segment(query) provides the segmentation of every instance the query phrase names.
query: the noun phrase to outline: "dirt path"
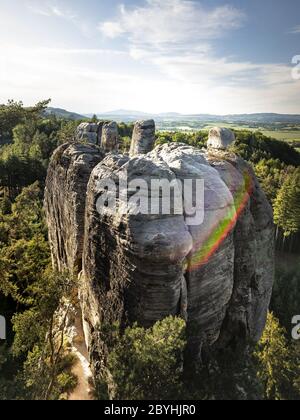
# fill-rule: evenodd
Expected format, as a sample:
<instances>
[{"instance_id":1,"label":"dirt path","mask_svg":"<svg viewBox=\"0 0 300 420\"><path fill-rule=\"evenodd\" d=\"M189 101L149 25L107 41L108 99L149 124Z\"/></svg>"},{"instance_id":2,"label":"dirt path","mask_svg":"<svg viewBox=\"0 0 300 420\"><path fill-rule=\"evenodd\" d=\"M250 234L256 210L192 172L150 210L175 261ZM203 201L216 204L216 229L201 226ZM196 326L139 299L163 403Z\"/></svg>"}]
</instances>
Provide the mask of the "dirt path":
<instances>
[{"instance_id":1,"label":"dirt path","mask_svg":"<svg viewBox=\"0 0 300 420\"><path fill-rule=\"evenodd\" d=\"M77 317L75 325L77 333L77 335L74 340L73 343L72 353L76 355L78 359L73 368L72 371L78 378L78 385L70 395L68 399L72 401L77 400L93 400L93 389L91 385L92 374L89 365L88 357L88 353L85 342L84 337L81 319L81 317Z\"/></svg>"}]
</instances>

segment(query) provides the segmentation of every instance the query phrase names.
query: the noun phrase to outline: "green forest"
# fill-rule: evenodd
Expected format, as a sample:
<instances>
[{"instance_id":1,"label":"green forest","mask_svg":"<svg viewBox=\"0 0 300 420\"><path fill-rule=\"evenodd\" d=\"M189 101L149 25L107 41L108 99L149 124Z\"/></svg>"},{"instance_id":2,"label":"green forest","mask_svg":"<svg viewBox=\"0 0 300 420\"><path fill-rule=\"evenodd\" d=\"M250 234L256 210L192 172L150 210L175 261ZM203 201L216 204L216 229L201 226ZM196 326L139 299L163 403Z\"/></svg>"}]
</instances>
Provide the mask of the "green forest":
<instances>
[{"instance_id":1,"label":"green forest","mask_svg":"<svg viewBox=\"0 0 300 420\"><path fill-rule=\"evenodd\" d=\"M213 354L205 367L187 375L182 369L182 355L185 349L185 322L177 318L168 318L147 329L134 325L120 335L117 326L108 326L102 333L109 336L110 348L108 359L110 374L101 376L95 387L95 399L130 399L252 399L279 400L300 399L300 342L291 339L292 318L300 312L300 153L288 143L267 137L261 133L235 129L236 141L232 150L251 164L274 210L277 256L276 278L267 326L259 344L247 343L246 350L238 352L241 356L237 359L237 350ZM44 400L67 399L79 380L72 370L75 358L65 341L66 318L58 316L66 300L76 299L76 281L70 273L53 272L43 208L43 194L48 165L53 151L61 144L74 141L75 130L81 121L73 121L44 113L51 101L45 100L28 109L20 102L11 101L0 106L0 313L9 320L7 341L0 343L0 399L25 399ZM201 149L206 147L208 132L204 130L191 133L175 132L157 132L156 144L171 142L185 143ZM122 123L119 127L120 147L125 152L129 150L133 125ZM153 363L160 368L153 369Z\"/></svg>"}]
</instances>

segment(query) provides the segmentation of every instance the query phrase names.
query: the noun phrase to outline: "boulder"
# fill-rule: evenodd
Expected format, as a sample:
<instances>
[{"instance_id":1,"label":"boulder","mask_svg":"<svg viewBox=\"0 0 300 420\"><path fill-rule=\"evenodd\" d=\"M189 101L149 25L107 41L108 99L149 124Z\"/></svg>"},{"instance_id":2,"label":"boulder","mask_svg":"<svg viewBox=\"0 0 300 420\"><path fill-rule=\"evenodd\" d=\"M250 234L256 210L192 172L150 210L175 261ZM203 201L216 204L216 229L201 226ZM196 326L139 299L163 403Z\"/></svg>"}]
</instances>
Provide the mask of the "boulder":
<instances>
[{"instance_id":1,"label":"boulder","mask_svg":"<svg viewBox=\"0 0 300 420\"><path fill-rule=\"evenodd\" d=\"M223 128L215 127L210 130L209 134L208 143L207 142L208 149L213 149L226 150L229 146L233 144L235 140L235 136L233 132L227 128Z\"/></svg>"}]
</instances>

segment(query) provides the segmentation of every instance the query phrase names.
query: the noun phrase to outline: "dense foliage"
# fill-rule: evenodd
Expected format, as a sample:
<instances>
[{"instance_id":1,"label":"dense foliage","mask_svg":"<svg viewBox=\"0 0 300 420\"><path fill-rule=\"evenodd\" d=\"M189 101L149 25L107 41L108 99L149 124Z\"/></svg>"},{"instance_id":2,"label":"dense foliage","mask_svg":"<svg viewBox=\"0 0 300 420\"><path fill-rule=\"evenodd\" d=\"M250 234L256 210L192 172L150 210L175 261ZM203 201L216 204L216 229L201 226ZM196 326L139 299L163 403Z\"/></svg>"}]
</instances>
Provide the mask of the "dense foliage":
<instances>
[{"instance_id":1,"label":"dense foliage","mask_svg":"<svg viewBox=\"0 0 300 420\"><path fill-rule=\"evenodd\" d=\"M5 344L0 344L0 399L14 398L41 399L57 399L76 384L76 379L70 372L73 361L71 357L65 354L65 336L66 320L56 320L65 298L71 299L75 281L66 274L59 274L52 271L50 261L50 253L43 211L43 186L50 157L53 151L61 141L61 136L67 126L67 122L59 121L54 117L46 118L42 115L49 101L38 104L32 108L24 108L22 104L10 101L6 106L0 105L0 137L2 145L0 149L0 313L5 315L8 321L8 339Z\"/></svg>"},{"instance_id":2,"label":"dense foliage","mask_svg":"<svg viewBox=\"0 0 300 420\"><path fill-rule=\"evenodd\" d=\"M299 167L286 177L277 195L274 205L274 218L276 225L284 230L286 236L298 233L300 230L300 167Z\"/></svg>"},{"instance_id":3,"label":"dense foliage","mask_svg":"<svg viewBox=\"0 0 300 420\"><path fill-rule=\"evenodd\" d=\"M300 359L299 348L294 344L289 343L286 337L286 331L280 325L278 319L275 318L273 314L269 314L267 324L262 338L257 349L256 354L258 362L258 376L264 386L264 398L271 400L300 400Z\"/></svg>"},{"instance_id":4,"label":"dense foliage","mask_svg":"<svg viewBox=\"0 0 300 420\"><path fill-rule=\"evenodd\" d=\"M0 398L9 398L52 399L57 398L75 384L75 378L68 373L71 365L71 359L64 354L66 319L55 322L64 297L70 300L74 286L73 279L66 274L54 273L50 267L50 254L43 217L42 202L42 196L40 186L36 183L25 188L13 203L6 202L5 209L0 215L0 310L4 309L5 316L9 314L12 324L6 346L0 346L1 361Z\"/></svg>"},{"instance_id":5,"label":"dense foliage","mask_svg":"<svg viewBox=\"0 0 300 420\"><path fill-rule=\"evenodd\" d=\"M177 399L183 391L182 379L183 369L183 353L185 346L185 323L182 319L169 317L148 329L141 328L136 325L126 329L122 335L117 324L114 328L108 328L106 334L109 334L109 344L106 337L106 343L108 343L109 351L107 363L107 371L98 386L101 392L100 397L125 400L131 399L138 400L164 400Z\"/></svg>"}]
</instances>

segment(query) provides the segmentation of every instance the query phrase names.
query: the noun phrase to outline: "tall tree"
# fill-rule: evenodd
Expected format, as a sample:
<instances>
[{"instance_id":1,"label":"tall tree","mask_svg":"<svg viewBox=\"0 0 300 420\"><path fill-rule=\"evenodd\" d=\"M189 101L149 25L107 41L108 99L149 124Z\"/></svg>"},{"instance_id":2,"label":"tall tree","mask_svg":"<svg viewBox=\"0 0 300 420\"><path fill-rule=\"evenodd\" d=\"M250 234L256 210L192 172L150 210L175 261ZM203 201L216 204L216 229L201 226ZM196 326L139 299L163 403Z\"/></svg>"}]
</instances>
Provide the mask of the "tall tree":
<instances>
[{"instance_id":1,"label":"tall tree","mask_svg":"<svg viewBox=\"0 0 300 420\"><path fill-rule=\"evenodd\" d=\"M292 174L288 176L286 180L280 190L274 204L274 218L275 222L279 227L283 229L285 236L291 235L300 231L300 168L297 168Z\"/></svg>"},{"instance_id":2,"label":"tall tree","mask_svg":"<svg viewBox=\"0 0 300 420\"><path fill-rule=\"evenodd\" d=\"M259 344L258 350L256 354L259 364L258 376L262 381L264 385L266 399L273 400L284 400L299 399L300 397L298 386L298 380L300 372L299 354L294 351L294 347L290 345L285 336L286 332L280 325L278 320L273 314L269 313L266 327L262 338Z\"/></svg>"}]
</instances>

